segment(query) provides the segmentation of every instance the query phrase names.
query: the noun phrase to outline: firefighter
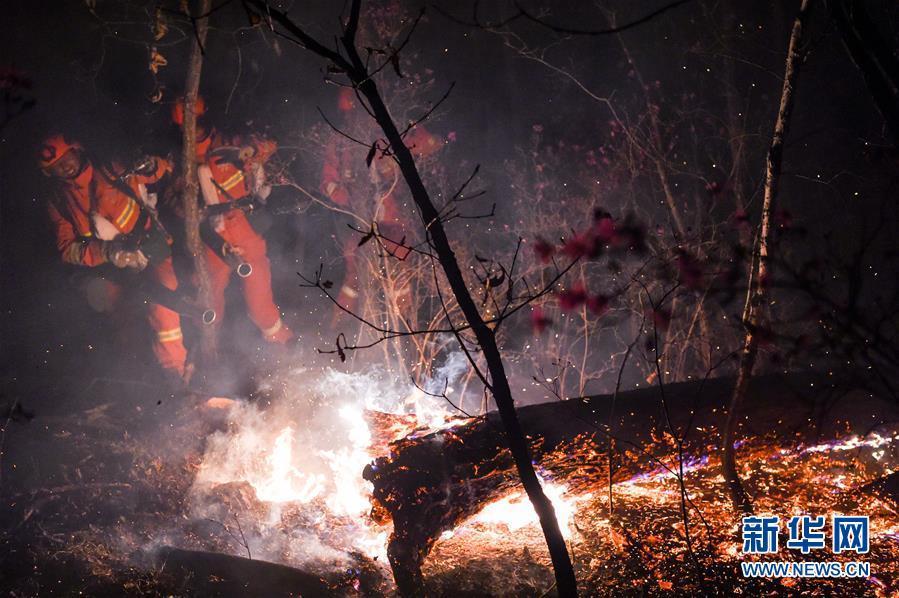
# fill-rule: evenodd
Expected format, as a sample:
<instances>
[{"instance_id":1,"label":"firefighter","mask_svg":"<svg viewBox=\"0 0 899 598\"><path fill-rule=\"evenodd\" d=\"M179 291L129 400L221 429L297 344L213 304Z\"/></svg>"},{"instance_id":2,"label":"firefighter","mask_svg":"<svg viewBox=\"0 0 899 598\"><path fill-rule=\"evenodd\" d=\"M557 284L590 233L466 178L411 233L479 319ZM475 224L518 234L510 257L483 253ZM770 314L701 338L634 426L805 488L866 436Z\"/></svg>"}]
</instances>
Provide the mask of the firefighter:
<instances>
[{"instance_id":1,"label":"firefighter","mask_svg":"<svg viewBox=\"0 0 899 598\"><path fill-rule=\"evenodd\" d=\"M203 239L212 251L206 253L211 280L213 308L219 318L224 313L226 289L235 271L240 278L245 302L250 318L268 342L284 345L295 337L282 319L280 311L273 298L270 264L265 241L240 207L245 200L254 198L264 202L272 189L266 182L264 165L277 148L273 141L253 137L245 141L238 137L227 138L214 129L197 124L197 171L203 203L209 208L234 203L234 208L206 219L202 225ZM172 121L181 128L184 122L184 99L174 102L172 109ZM204 100L198 96L196 107L198 117L207 112Z\"/></svg>"},{"instance_id":2,"label":"firefighter","mask_svg":"<svg viewBox=\"0 0 899 598\"><path fill-rule=\"evenodd\" d=\"M54 189L48 204L49 215L56 232L56 244L63 261L77 266L98 267L109 264L121 270L146 271L155 282L172 291L178 286L168 245L170 241L152 215L154 196L147 191L147 186L157 181L172 169L164 159L151 157L128 173L116 167L103 167L92 163L81 144L55 133L47 138L40 149L39 165L43 173L52 180ZM149 303L148 320L154 332L153 351L172 385L179 387L188 381L192 368L186 366L187 353L184 346L179 314L159 304ZM120 287L108 280L105 287L111 294L118 295Z\"/></svg>"},{"instance_id":3,"label":"firefighter","mask_svg":"<svg viewBox=\"0 0 899 598\"><path fill-rule=\"evenodd\" d=\"M380 241L387 253L401 260L406 259L410 249L400 243L405 236L408 225L407 215L410 211L398 205L397 190L404 186L399 168L390 156L376 155L366 173L359 167L362 162L358 146L335 134L325 148L325 158L321 174L320 190L338 207L351 210L356 214L374 223L381 237ZM336 298L337 303L352 312L357 308L359 293L359 275L356 252L359 240L350 236L343 241L342 248L345 270L343 282ZM432 155L441 147L441 142L422 125L417 125L406 134L405 141L417 159ZM338 109L346 123L352 117L357 102L353 88L342 87L338 95ZM372 197L370 185L374 185L378 191ZM335 308L334 322L342 311Z\"/></svg>"}]
</instances>

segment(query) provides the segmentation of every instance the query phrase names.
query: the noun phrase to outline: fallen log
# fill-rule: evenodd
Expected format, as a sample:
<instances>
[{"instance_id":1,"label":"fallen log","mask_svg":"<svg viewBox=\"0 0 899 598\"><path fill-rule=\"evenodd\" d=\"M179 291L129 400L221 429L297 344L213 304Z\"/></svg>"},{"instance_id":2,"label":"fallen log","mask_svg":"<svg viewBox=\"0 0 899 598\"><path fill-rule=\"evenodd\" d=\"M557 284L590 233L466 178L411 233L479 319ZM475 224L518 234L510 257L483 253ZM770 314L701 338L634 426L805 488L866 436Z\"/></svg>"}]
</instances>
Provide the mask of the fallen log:
<instances>
[{"instance_id":1,"label":"fallen log","mask_svg":"<svg viewBox=\"0 0 899 598\"><path fill-rule=\"evenodd\" d=\"M398 589L406 596L423 593L422 564L441 533L450 530L518 485L514 464L506 444L498 416L492 412L468 423L423 436L401 439L390 444L388 455L377 458L362 474L373 484L373 515L376 520L393 522L394 530L388 542L388 555ZM684 434L687 448L717 442L715 431L726 415L724 410L733 387L733 379L725 378L665 385L663 403L659 387L621 393L613 400L610 394L522 407L518 411L536 463L558 479L569 481L579 478L605 479L606 475L608 437L613 437L619 449L624 445L642 449L668 430L668 419L678 435ZM899 420L897 406L862 392L848 392L831 377L811 373L757 377L750 382L740 436L778 432L795 441L798 432L810 439L845 431L847 423L855 432L866 433L873 425ZM636 464L621 463L613 472L613 479L619 480L637 473Z\"/></svg>"},{"instance_id":2,"label":"fallen log","mask_svg":"<svg viewBox=\"0 0 899 598\"><path fill-rule=\"evenodd\" d=\"M188 550L167 547L161 549L157 557L157 566L193 594L212 596L258 596L277 597L338 595L343 593L320 577L283 565L211 552Z\"/></svg>"}]
</instances>

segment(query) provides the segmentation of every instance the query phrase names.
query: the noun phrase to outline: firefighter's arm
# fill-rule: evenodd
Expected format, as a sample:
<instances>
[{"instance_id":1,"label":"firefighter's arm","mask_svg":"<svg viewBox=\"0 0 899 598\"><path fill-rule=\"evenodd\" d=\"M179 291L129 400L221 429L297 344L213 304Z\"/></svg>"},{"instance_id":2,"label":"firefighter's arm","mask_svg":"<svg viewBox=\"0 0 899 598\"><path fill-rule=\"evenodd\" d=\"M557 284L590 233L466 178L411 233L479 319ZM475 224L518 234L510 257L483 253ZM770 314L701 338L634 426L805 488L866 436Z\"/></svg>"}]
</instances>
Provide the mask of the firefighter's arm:
<instances>
[{"instance_id":1,"label":"firefighter's arm","mask_svg":"<svg viewBox=\"0 0 899 598\"><path fill-rule=\"evenodd\" d=\"M49 209L50 218L56 233L56 245L63 261L70 264L86 266L96 266L108 262L108 243L92 237L86 237L78 235L73 225L61 215L57 209L51 205Z\"/></svg>"},{"instance_id":2,"label":"firefighter's arm","mask_svg":"<svg viewBox=\"0 0 899 598\"><path fill-rule=\"evenodd\" d=\"M127 234L132 231L139 218L141 211L141 207L136 200L127 194L115 188L109 188L100 193L97 209L98 213L111 223L120 233Z\"/></svg>"}]
</instances>

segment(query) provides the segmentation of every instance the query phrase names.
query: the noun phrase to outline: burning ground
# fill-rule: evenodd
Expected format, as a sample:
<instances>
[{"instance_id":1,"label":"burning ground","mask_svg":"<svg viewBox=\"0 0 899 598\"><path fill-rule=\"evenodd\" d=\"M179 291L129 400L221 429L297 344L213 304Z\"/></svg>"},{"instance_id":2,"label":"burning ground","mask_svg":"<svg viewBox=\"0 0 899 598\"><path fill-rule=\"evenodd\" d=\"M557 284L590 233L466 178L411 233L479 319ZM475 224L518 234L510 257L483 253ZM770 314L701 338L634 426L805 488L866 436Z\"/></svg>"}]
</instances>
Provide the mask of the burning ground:
<instances>
[{"instance_id":1,"label":"burning ground","mask_svg":"<svg viewBox=\"0 0 899 598\"><path fill-rule=\"evenodd\" d=\"M98 392L117 399L78 413L43 414L29 422L11 420L5 425L3 575L14 595L84 594L217 594L390 595L396 591L388 558L389 542L407 478L428 515L418 523L434 537L421 568L428 594L552 595L553 578L543 539L532 510L511 477L501 443L481 441L493 432L491 417L453 421L441 401L376 372L355 375L297 368L264 385L252 399L220 411L192 405L147 407L143 388L124 393L111 382ZM624 393L617 398L631 409L611 422L615 443L611 489L609 484L607 418L608 397L522 408L523 423L532 431L542 477L570 543L579 580L586 594L724 594L889 595L897 589L899 532L895 495L871 485L899 468L899 429L884 422L891 410L868 395L852 393L832 402L828 420L841 423L817 427L808 417L815 405L803 404L793 390L807 383L783 377L759 383L756 410L780 425L757 415L746 427L760 430L739 448L744 473L758 512L778 515L844 513L871 516L871 579L860 581L746 582L739 576L739 529L718 468L715 398L725 384L681 385L670 387L669 400L679 407L689 398L694 413L674 425L691 424L682 462L692 551L686 547L676 453L662 425L652 392ZM433 449L438 442L447 464L430 476L408 470L403 461ZM460 478L454 458L472 449L481 459L467 479ZM137 434L146 419L165 419L164 433ZM548 413L564 423L581 421L580 431L559 435ZM377 458L374 487L362 477L364 468ZM449 484L466 491L428 502Z\"/></svg>"}]
</instances>

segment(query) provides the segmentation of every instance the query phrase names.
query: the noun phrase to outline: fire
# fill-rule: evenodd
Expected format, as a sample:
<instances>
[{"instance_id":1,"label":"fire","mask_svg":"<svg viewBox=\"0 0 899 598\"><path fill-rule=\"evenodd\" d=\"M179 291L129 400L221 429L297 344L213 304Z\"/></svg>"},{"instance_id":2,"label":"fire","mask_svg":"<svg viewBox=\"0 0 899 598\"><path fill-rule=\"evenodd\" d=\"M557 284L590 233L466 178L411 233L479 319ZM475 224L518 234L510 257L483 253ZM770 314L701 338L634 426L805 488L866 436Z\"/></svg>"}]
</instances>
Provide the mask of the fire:
<instances>
[{"instance_id":1,"label":"fire","mask_svg":"<svg viewBox=\"0 0 899 598\"><path fill-rule=\"evenodd\" d=\"M324 482L322 476L304 474L293 465L294 455L294 429L290 426L286 426L275 439L270 455L265 459L269 467L269 475L262 479L249 481L259 500L274 503L295 502L307 503L321 494L324 489Z\"/></svg>"},{"instance_id":2,"label":"fire","mask_svg":"<svg viewBox=\"0 0 899 598\"><path fill-rule=\"evenodd\" d=\"M526 526L539 526L539 520L525 492L519 491L508 495L487 505L468 522L490 525L504 526L510 531L515 531ZM571 496L567 488L559 484L542 482L544 492L550 500L563 535L568 540L571 536L572 525L577 509L577 503L588 500L592 497L591 493Z\"/></svg>"},{"instance_id":3,"label":"fire","mask_svg":"<svg viewBox=\"0 0 899 598\"><path fill-rule=\"evenodd\" d=\"M389 528L370 519L372 486L360 476L364 468L389 442L411 433L425 433L461 422L447 404L414 388L377 374L350 374L329 370L314 373L299 369L289 372L267 391L280 391L281 397L263 410L252 404L234 404L229 410L229 431L216 433L207 440L207 449L195 480L196 516L208 519L219 517L215 501L205 498L224 485L235 484L249 487L258 502L261 535L277 536L282 527L313 525L327 540L325 548L385 558ZM289 552L301 553L299 546Z\"/></svg>"}]
</instances>

